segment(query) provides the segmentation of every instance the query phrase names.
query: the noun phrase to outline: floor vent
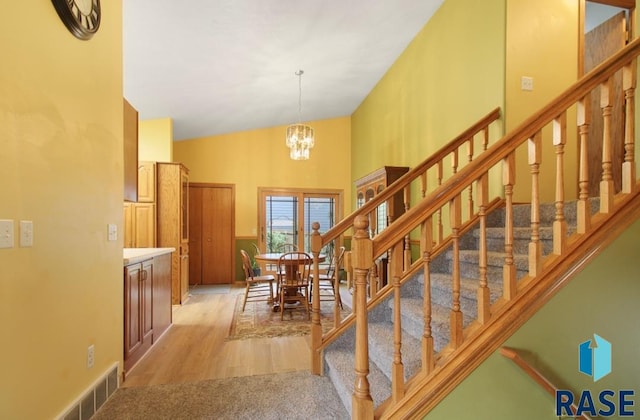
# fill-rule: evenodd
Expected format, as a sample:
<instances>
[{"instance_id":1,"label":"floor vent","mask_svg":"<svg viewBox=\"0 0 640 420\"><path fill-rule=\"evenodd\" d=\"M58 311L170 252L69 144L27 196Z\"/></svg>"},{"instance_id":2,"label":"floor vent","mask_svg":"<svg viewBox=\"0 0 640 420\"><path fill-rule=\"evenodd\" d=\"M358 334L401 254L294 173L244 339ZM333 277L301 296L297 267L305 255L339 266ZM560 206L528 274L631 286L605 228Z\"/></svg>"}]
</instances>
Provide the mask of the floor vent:
<instances>
[{"instance_id":1,"label":"floor vent","mask_svg":"<svg viewBox=\"0 0 640 420\"><path fill-rule=\"evenodd\" d=\"M117 363L111 368L100 378L82 395L78 398L59 420L87 420L93 417L95 413L113 394L118 388L118 365Z\"/></svg>"}]
</instances>

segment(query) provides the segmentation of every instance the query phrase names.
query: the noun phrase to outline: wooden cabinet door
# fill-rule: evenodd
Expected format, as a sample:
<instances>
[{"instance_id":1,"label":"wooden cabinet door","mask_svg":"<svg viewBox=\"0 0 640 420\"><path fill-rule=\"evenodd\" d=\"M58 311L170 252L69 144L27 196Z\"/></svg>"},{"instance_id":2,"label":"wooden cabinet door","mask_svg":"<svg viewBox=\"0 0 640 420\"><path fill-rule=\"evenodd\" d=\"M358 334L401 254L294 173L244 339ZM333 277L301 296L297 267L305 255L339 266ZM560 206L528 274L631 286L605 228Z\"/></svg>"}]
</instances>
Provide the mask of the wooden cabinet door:
<instances>
[{"instance_id":1,"label":"wooden cabinet door","mask_svg":"<svg viewBox=\"0 0 640 420\"><path fill-rule=\"evenodd\" d=\"M140 203L133 205L133 213L134 225L133 229L134 233L134 246L139 248L156 247L156 234L155 230L156 222L156 215L155 204Z\"/></svg>"},{"instance_id":2,"label":"wooden cabinet door","mask_svg":"<svg viewBox=\"0 0 640 420\"><path fill-rule=\"evenodd\" d=\"M153 305L152 301L153 293L153 278L154 274L153 265L153 260L142 262L142 270L140 303L142 316L140 320L142 335L142 341L143 345L152 342L153 332Z\"/></svg>"},{"instance_id":3,"label":"wooden cabinet door","mask_svg":"<svg viewBox=\"0 0 640 420\"><path fill-rule=\"evenodd\" d=\"M155 202L156 178L155 162L138 162L138 202Z\"/></svg>"},{"instance_id":4,"label":"wooden cabinet door","mask_svg":"<svg viewBox=\"0 0 640 420\"><path fill-rule=\"evenodd\" d=\"M122 234L123 238L123 244L124 248L133 248L133 216L132 211L133 205L129 203L124 203L124 215L123 230Z\"/></svg>"},{"instance_id":5,"label":"wooden cabinet door","mask_svg":"<svg viewBox=\"0 0 640 420\"><path fill-rule=\"evenodd\" d=\"M142 283L142 264L133 264L124 268L124 295L125 293L124 308L125 312L124 317L125 322L124 329L124 359L128 360L132 359L138 349L142 347L142 341L143 335L140 327L142 311L140 305L140 296L141 292L140 287Z\"/></svg>"}]
</instances>

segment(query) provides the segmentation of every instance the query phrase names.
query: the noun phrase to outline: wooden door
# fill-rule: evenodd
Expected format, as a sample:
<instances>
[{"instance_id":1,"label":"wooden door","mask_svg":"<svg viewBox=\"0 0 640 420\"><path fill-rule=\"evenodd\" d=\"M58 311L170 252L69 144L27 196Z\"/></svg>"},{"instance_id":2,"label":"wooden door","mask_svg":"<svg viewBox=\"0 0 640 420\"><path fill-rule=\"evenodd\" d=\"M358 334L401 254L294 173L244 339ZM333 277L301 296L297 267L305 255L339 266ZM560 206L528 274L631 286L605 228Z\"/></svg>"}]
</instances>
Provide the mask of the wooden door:
<instances>
[{"instance_id":1,"label":"wooden door","mask_svg":"<svg viewBox=\"0 0 640 420\"><path fill-rule=\"evenodd\" d=\"M585 34L584 68L585 74L624 47L626 40L626 23L625 12L620 12ZM589 127L588 144L589 190L590 196L598 196L602 170L602 154L603 120L602 111L600 103L600 88L597 88L591 96L591 122ZM612 78L612 88L614 93L612 97L611 135L612 147L612 166L614 189L617 193L621 188L621 171L624 154L624 116L623 112L624 100L622 93L622 75L618 73Z\"/></svg>"},{"instance_id":2,"label":"wooden door","mask_svg":"<svg viewBox=\"0 0 640 420\"><path fill-rule=\"evenodd\" d=\"M189 216L189 248L190 252L189 265L189 284L194 285L198 285L202 284L202 212L202 196L203 188L200 188L191 186L189 189L189 199L190 203Z\"/></svg>"},{"instance_id":3,"label":"wooden door","mask_svg":"<svg viewBox=\"0 0 640 420\"><path fill-rule=\"evenodd\" d=\"M235 209L235 189L233 185L219 184L193 184L189 185L190 204L189 219L190 277L189 284L228 284L234 281L235 277L234 272L235 263L234 259Z\"/></svg>"}]
</instances>

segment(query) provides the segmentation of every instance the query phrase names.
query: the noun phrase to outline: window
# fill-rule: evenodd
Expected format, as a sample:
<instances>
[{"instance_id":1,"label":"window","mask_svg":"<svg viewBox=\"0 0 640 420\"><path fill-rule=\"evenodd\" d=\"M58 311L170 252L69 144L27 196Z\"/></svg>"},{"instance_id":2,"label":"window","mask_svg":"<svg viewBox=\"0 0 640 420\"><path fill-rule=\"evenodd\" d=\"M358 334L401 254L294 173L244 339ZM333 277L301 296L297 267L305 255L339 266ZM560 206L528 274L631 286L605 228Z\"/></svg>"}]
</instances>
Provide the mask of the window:
<instances>
[{"instance_id":1,"label":"window","mask_svg":"<svg viewBox=\"0 0 640 420\"><path fill-rule=\"evenodd\" d=\"M324 233L336 224L342 217L342 190L336 190L267 189L260 188L259 195L258 245L262 252L283 252L285 245L293 245L300 251L311 252L311 243L312 225L315 221L320 223L320 234Z\"/></svg>"}]
</instances>

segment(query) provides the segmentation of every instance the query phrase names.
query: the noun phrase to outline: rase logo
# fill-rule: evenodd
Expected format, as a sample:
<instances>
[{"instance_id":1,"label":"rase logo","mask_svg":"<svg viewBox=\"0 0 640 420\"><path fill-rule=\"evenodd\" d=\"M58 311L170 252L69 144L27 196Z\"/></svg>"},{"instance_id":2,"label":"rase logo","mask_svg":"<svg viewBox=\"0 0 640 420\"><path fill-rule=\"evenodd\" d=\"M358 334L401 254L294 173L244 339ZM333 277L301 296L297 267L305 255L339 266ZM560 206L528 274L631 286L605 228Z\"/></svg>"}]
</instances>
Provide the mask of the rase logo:
<instances>
[{"instance_id":1,"label":"rase logo","mask_svg":"<svg viewBox=\"0 0 640 420\"><path fill-rule=\"evenodd\" d=\"M616 415L623 417L629 417L634 416L634 390L618 390L616 399L616 391L610 390L602 390L595 396L588 390L583 390L577 399L570 390L556 390L556 416L579 416L586 414L593 416L609 417ZM591 377L595 383L612 372L612 344L595 333L593 338L578 344L578 368L580 372ZM570 406L575 403L578 408L574 411Z\"/></svg>"},{"instance_id":2,"label":"rase logo","mask_svg":"<svg viewBox=\"0 0 640 420\"><path fill-rule=\"evenodd\" d=\"M594 333L594 339L585 341L579 345L579 371L584 374L593 377L593 381L596 382L611 372L611 343Z\"/></svg>"}]
</instances>

